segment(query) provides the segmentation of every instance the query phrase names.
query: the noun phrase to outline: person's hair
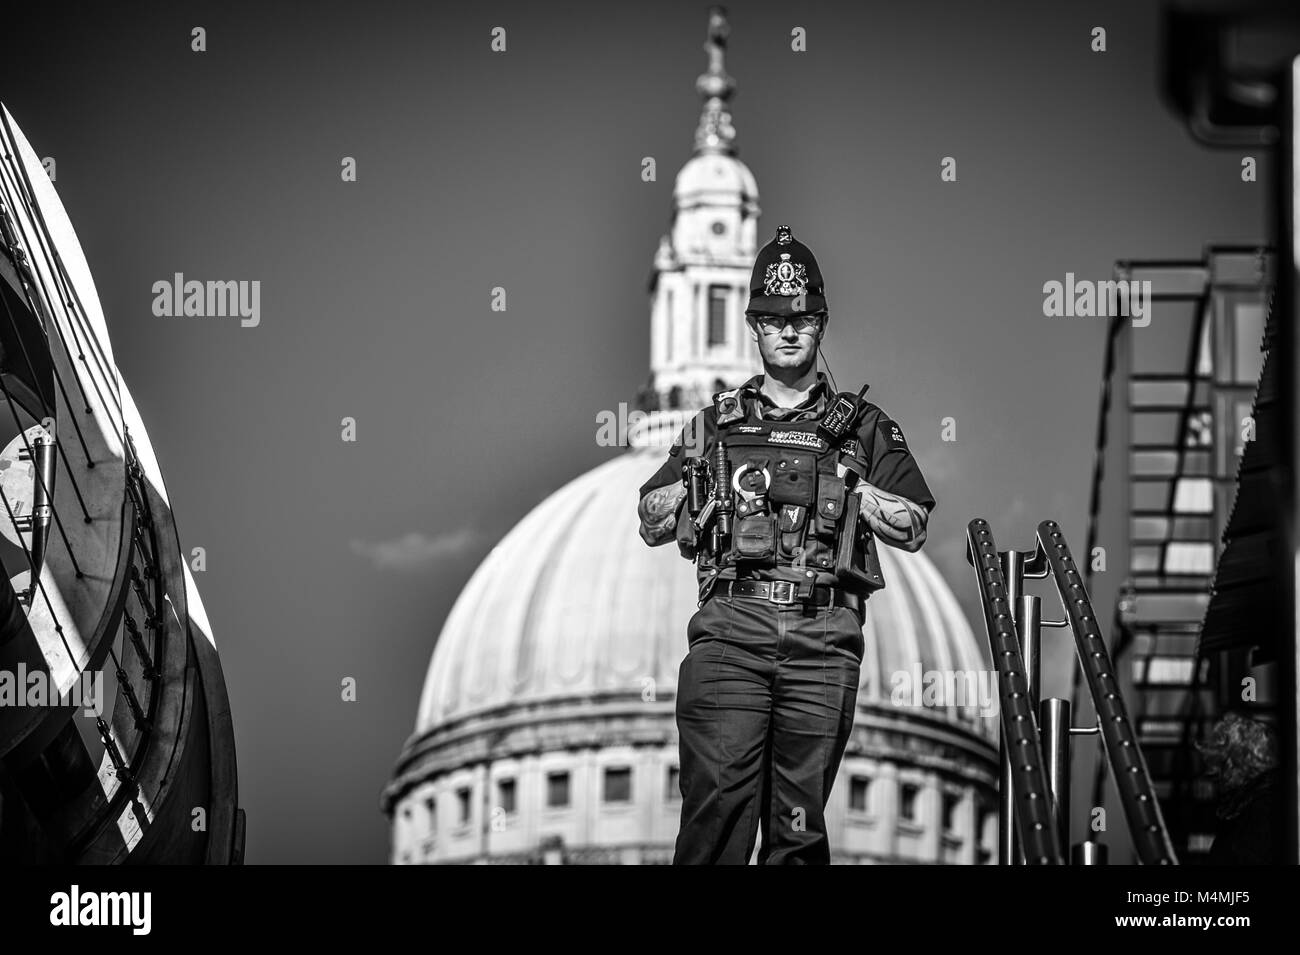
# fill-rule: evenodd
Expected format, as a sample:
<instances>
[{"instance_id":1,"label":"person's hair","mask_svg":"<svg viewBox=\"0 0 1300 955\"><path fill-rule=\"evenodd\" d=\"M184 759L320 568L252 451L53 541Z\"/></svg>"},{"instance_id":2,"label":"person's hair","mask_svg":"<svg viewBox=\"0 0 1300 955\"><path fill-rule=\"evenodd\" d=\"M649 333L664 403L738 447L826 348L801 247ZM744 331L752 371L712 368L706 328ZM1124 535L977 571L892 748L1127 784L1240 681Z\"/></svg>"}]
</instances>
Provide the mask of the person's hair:
<instances>
[{"instance_id":1,"label":"person's hair","mask_svg":"<svg viewBox=\"0 0 1300 955\"><path fill-rule=\"evenodd\" d=\"M1222 788L1229 791L1241 788L1262 774L1279 766L1279 748L1277 734L1271 726L1259 720L1234 712L1230 712L1213 725L1208 740L1194 744L1209 766L1216 770Z\"/></svg>"}]
</instances>

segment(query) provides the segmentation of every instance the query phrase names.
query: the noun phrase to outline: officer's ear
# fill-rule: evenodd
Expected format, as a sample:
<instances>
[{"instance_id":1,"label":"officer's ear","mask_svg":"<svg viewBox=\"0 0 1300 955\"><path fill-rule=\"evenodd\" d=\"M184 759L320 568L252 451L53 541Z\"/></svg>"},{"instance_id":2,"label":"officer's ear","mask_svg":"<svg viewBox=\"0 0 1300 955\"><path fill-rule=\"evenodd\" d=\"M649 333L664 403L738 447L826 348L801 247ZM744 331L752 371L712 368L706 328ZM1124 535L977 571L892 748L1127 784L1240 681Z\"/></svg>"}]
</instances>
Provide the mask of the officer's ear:
<instances>
[{"instance_id":1,"label":"officer's ear","mask_svg":"<svg viewBox=\"0 0 1300 955\"><path fill-rule=\"evenodd\" d=\"M746 313L745 318L746 324L748 325L751 337L751 338L756 344L759 337L757 319L752 315Z\"/></svg>"}]
</instances>

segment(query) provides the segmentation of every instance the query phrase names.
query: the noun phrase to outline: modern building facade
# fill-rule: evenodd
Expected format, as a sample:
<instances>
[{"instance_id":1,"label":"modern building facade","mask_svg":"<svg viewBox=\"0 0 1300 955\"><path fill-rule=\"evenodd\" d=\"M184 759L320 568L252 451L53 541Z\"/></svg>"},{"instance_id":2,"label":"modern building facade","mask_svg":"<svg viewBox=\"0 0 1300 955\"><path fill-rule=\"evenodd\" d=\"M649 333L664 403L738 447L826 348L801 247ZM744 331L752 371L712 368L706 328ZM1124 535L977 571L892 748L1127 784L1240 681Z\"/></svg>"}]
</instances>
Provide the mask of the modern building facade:
<instances>
[{"instance_id":1,"label":"modern building facade","mask_svg":"<svg viewBox=\"0 0 1300 955\"><path fill-rule=\"evenodd\" d=\"M243 859L244 827L238 799L233 727L220 661L200 595L181 551L173 513L150 438L116 363L94 282L70 221L40 161L7 110L0 107L0 504L0 563L9 579L0 586L0 861L31 863L236 863Z\"/></svg>"}]
</instances>

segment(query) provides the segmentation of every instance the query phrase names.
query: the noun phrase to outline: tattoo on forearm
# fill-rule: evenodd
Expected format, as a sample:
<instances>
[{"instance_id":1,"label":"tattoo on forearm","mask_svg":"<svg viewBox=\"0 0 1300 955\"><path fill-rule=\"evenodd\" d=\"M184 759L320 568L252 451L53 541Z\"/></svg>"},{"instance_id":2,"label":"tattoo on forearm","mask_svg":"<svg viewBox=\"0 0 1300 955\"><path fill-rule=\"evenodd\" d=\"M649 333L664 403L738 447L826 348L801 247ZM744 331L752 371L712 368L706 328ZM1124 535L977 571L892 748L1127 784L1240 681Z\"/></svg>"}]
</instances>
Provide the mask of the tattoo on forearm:
<instances>
[{"instance_id":1,"label":"tattoo on forearm","mask_svg":"<svg viewBox=\"0 0 1300 955\"><path fill-rule=\"evenodd\" d=\"M685 489L680 485L673 485L648 492L641 500L638 508L642 537L649 543L660 543L665 541L675 533L677 521L676 513L679 504L685 493Z\"/></svg>"},{"instance_id":2,"label":"tattoo on forearm","mask_svg":"<svg viewBox=\"0 0 1300 955\"><path fill-rule=\"evenodd\" d=\"M928 513L925 508L901 496L889 493L870 485L862 487L862 515L875 534L885 542L909 551L919 550L926 538Z\"/></svg>"}]
</instances>

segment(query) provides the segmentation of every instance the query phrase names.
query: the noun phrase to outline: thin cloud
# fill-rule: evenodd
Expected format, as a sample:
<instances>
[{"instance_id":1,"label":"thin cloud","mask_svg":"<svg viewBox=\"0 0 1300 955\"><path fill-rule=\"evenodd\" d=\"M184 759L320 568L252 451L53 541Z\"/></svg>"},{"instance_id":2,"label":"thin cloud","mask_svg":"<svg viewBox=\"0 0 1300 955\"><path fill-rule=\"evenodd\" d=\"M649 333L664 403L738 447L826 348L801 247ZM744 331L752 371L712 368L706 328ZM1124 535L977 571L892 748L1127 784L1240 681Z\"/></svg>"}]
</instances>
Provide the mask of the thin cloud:
<instances>
[{"instance_id":1,"label":"thin cloud","mask_svg":"<svg viewBox=\"0 0 1300 955\"><path fill-rule=\"evenodd\" d=\"M477 530L466 527L456 531L432 536L417 532L411 532L391 540L371 542L353 539L349 544L353 553L370 561L377 570L407 572L418 571L439 561L462 556L476 548L483 537Z\"/></svg>"}]
</instances>

